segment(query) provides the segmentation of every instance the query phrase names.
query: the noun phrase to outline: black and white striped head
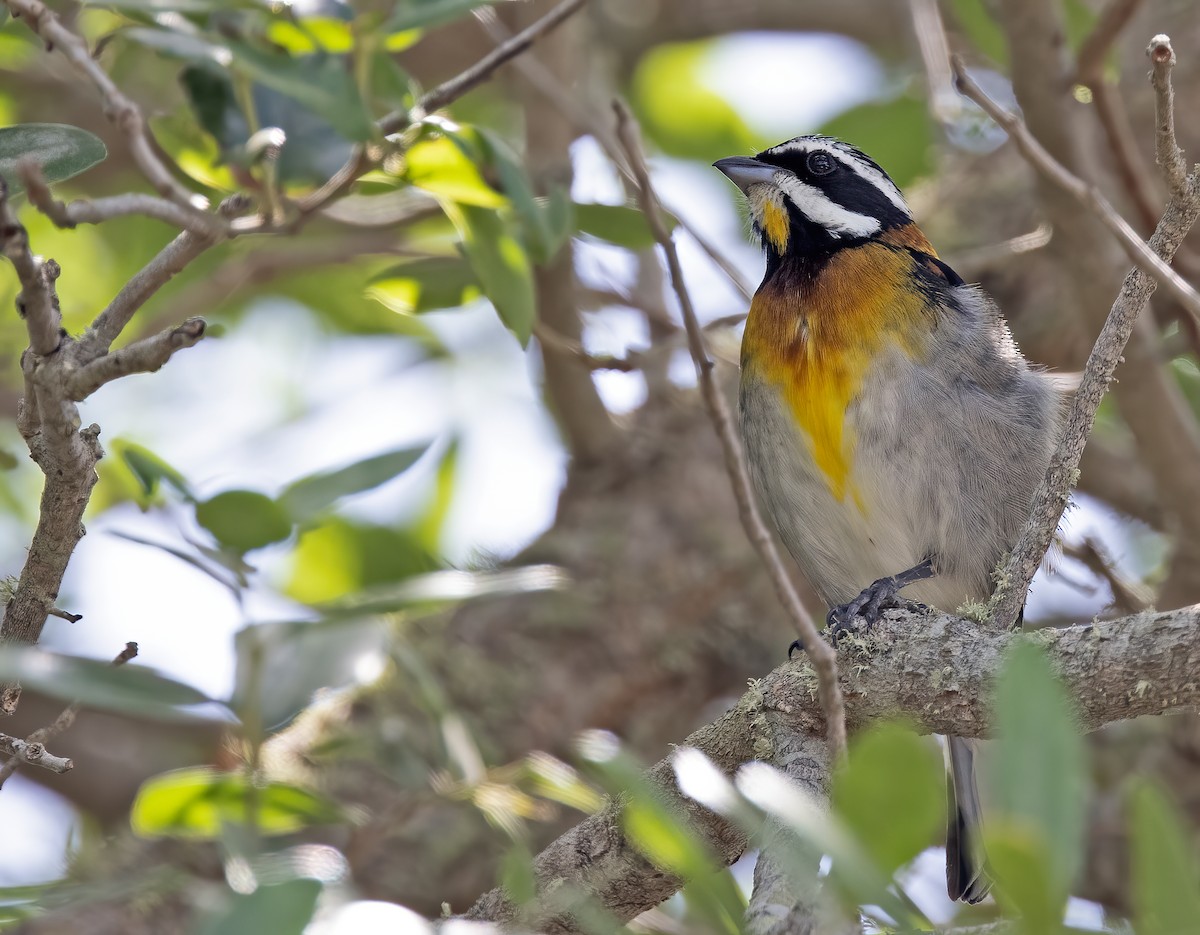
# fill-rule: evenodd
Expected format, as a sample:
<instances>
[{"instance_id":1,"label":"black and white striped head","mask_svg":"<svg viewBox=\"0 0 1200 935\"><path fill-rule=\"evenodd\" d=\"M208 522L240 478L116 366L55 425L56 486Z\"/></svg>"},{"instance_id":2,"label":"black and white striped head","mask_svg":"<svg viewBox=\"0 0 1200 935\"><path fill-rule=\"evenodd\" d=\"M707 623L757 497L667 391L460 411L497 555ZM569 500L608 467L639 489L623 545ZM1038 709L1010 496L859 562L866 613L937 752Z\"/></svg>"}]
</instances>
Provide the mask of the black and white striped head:
<instances>
[{"instance_id":1,"label":"black and white striped head","mask_svg":"<svg viewBox=\"0 0 1200 935\"><path fill-rule=\"evenodd\" d=\"M901 192L879 165L861 151L841 141L826 136L801 136L770 148L753 157L730 157L713 163L748 197L754 226L768 252L780 256L830 253L844 246L867 240L887 230L912 223L912 216Z\"/></svg>"}]
</instances>

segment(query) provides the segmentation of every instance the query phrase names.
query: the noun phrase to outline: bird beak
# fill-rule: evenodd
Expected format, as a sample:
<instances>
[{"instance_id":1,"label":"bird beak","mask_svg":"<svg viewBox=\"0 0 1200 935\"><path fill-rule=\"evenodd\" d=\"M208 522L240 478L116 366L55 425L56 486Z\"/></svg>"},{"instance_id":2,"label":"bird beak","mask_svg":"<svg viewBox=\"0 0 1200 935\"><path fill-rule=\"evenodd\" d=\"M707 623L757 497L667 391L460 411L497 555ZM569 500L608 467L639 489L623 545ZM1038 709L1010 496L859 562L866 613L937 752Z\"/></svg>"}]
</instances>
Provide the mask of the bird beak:
<instances>
[{"instance_id":1,"label":"bird beak","mask_svg":"<svg viewBox=\"0 0 1200 935\"><path fill-rule=\"evenodd\" d=\"M749 157L730 157L717 160L712 165L723 173L745 193L750 186L756 184L771 184L778 169L774 166Z\"/></svg>"}]
</instances>

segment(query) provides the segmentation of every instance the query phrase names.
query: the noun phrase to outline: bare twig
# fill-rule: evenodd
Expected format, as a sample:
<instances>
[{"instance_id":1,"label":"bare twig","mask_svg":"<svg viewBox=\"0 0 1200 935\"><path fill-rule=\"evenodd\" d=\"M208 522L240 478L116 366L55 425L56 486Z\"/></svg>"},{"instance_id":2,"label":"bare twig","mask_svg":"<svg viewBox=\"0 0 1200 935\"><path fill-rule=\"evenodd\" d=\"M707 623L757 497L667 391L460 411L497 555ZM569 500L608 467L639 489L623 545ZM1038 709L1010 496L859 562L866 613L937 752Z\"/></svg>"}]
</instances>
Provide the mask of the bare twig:
<instances>
[{"instance_id":1,"label":"bare twig","mask_svg":"<svg viewBox=\"0 0 1200 935\"><path fill-rule=\"evenodd\" d=\"M945 123L957 118L962 109L961 100L954 88L949 45L937 0L909 0L910 11L929 86L929 105L932 116L940 123Z\"/></svg>"},{"instance_id":2,"label":"bare twig","mask_svg":"<svg viewBox=\"0 0 1200 935\"><path fill-rule=\"evenodd\" d=\"M1200 294L1172 270L1166 261L1152 250L1099 192L1059 163L1029 132L1020 117L1004 109L985 94L969 75L960 60L955 58L956 76L960 90L1006 130L1023 155L1042 175L1087 206L1113 234L1137 267L1151 275L1194 317L1200 317Z\"/></svg>"},{"instance_id":3,"label":"bare twig","mask_svg":"<svg viewBox=\"0 0 1200 935\"><path fill-rule=\"evenodd\" d=\"M1113 596L1113 605L1119 612L1127 614L1137 613L1145 609L1150 603L1151 595L1137 585L1126 580L1116 569L1110 557L1099 542L1090 537L1086 537L1079 546L1071 545L1064 546L1064 554L1082 563L1095 575L1108 583Z\"/></svg>"},{"instance_id":4,"label":"bare twig","mask_svg":"<svg viewBox=\"0 0 1200 935\"><path fill-rule=\"evenodd\" d=\"M3 0L15 18L23 18L31 30L45 41L47 48L59 51L77 71L97 89L103 99L105 115L127 138L131 154L139 169L159 194L191 214L196 223L211 226L216 220L204 211L204 198L191 192L177 181L168 168L165 153L151 144L143 116L135 104L125 96L92 56L83 38L62 24L57 15L39 0Z\"/></svg>"},{"instance_id":5,"label":"bare twig","mask_svg":"<svg viewBox=\"0 0 1200 935\"><path fill-rule=\"evenodd\" d=\"M85 365L71 375L66 394L74 400L83 400L107 383L134 373L154 372L160 369L176 351L193 346L204 337L206 325L202 318L190 318L177 327L163 331L156 335L132 343L116 351L108 353Z\"/></svg>"},{"instance_id":6,"label":"bare twig","mask_svg":"<svg viewBox=\"0 0 1200 935\"><path fill-rule=\"evenodd\" d=\"M713 376L713 362L708 353L703 332L692 305L673 240L663 221L661 206L652 188L637 129L632 116L622 102L614 101L617 118L617 134L635 177L640 205L657 242L662 248L687 332L689 349L696 367L701 393L722 447L742 523L750 540L762 558L783 606L797 630L804 648L818 676L820 697L827 716L826 728L831 762L839 762L846 745L844 703L838 683L836 653L821 637L814 622L798 597L778 550L759 512L745 456L728 407Z\"/></svg>"},{"instance_id":7,"label":"bare twig","mask_svg":"<svg viewBox=\"0 0 1200 935\"><path fill-rule=\"evenodd\" d=\"M80 338L80 346L84 360L90 361L102 357L136 313L162 286L215 242L190 231L183 231L169 243L141 270L133 276L95 320L87 333Z\"/></svg>"},{"instance_id":8,"label":"bare twig","mask_svg":"<svg viewBox=\"0 0 1200 935\"><path fill-rule=\"evenodd\" d=\"M79 702L74 702L65 708L51 724L36 730L22 741L0 734L0 750L11 757L0 770L0 789L21 764L28 763L45 767L57 773L63 773L72 769L74 764L71 760L52 756L45 750L45 744L72 726L79 711ZM121 666L138 655L138 644L130 641L111 662L114 667Z\"/></svg>"},{"instance_id":9,"label":"bare twig","mask_svg":"<svg viewBox=\"0 0 1200 935\"><path fill-rule=\"evenodd\" d=\"M201 234L219 235L224 224L218 216L194 212L166 199L144 193L132 192L93 200L81 199L68 204L54 198L40 168L35 162L25 161L18 167L30 202L60 228L73 228L79 224L98 224L117 217L139 215L153 218L184 230L194 230Z\"/></svg>"},{"instance_id":10,"label":"bare twig","mask_svg":"<svg viewBox=\"0 0 1200 935\"><path fill-rule=\"evenodd\" d=\"M1172 292L1195 294L1166 265L1200 214L1200 192L1195 177L1188 177L1184 189L1172 195L1148 247L1100 195L1055 160L1029 133L1022 121L990 100L955 61L960 89L1006 129L1027 160L1043 175L1090 206L1127 248L1138 267L1127 276L1092 350L1080 386L1073 399L1062 438L1033 501L1030 516L1016 545L997 571L998 585L989 609L989 621L996 626L1012 626L1024 604L1027 589L1051 541L1078 474L1078 466L1100 402L1106 392L1136 322L1159 281L1173 286Z\"/></svg>"},{"instance_id":11,"label":"bare twig","mask_svg":"<svg viewBox=\"0 0 1200 935\"><path fill-rule=\"evenodd\" d=\"M1147 55L1152 63L1151 82L1155 92L1156 105L1155 109L1156 127L1155 145L1156 161L1162 171L1171 196L1182 195L1188 182L1186 161L1183 152L1176 141L1174 109L1174 90L1170 75L1177 60L1168 36L1160 34L1152 38L1147 49Z\"/></svg>"}]
</instances>

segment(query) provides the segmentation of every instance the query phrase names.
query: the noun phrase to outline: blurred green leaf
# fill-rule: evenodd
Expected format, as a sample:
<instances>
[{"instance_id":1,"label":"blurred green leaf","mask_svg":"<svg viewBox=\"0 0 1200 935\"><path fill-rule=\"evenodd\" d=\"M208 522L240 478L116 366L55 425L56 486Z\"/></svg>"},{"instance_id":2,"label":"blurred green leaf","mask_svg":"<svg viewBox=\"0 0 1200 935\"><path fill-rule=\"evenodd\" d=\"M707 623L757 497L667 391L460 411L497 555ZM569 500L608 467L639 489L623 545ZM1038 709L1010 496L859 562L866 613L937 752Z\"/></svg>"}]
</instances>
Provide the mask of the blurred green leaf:
<instances>
[{"instance_id":1,"label":"blurred green leaf","mask_svg":"<svg viewBox=\"0 0 1200 935\"><path fill-rule=\"evenodd\" d=\"M646 135L670 155L710 162L718 158L762 150L768 143L750 129L730 102L705 84L713 39L683 43L665 43L654 46L643 57L636 67L631 85L631 102Z\"/></svg>"},{"instance_id":2,"label":"blurred green leaf","mask_svg":"<svg viewBox=\"0 0 1200 935\"><path fill-rule=\"evenodd\" d=\"M1019 917L1024 924L1019 930L1025 935L1057 935L1061 930L1067 896L1057 884L1045 840L1026 827L992 822L983 828L990 869L997 883L992 893L1008 917Z\"/></svg>"},{"instance_id":3,"label":"blurred green leaf","mask_svg":"<svg viewBox=\"0 0 1200 935\"><path fill-rule=\"evenodd\" d=\"M583 203L575 203L573 207L576 226L580 232L632 250L651 249L655 244L655 240L645 217L639 209L630 206ZM666 214L665 219L670 229L674 228L678 221Z\"/></svg>"},{"instance_id":4,"label":"blurred green leaf","mask_svg":"<svg viewBox=\"0 0 1200 935\"><path fill-rule=\"evenodd\" d=\"M270 734L279 731L312 703L314 694L321 689L338 689L360 680L362 662L373 655L380 658L387 645L388 629L385 619L366 615L328 620L254 623L243 628L234 637L236 663L234 692L230 704L244 721L261 723Z\"/></svg>"},{"instance_id":5,"label":"blurred green leaf","mask_svg":"<svg viewBox=\"0 0 1200 935\"><path fill-rule=\"evenodd\" d=\"M299 479L287 487L280 496L279 503L295 524L303 524L332 505L341 498L370 490L391 480L407 470L428 450L430 445L426 444L374 456L333 471L321 472Z\"/></svg>"},{"instance_id":6,"label":"blurred green leaf","mask_svg":"<svg viewBox=\"0 0 1200 935\"><path fill-rule=\"evenodd\" d=\"M884 724L856 737L850 748L847 762L833 777L832 801L836 812L889 876L926 849L944 824L945 798L945 777L941 759L928 743L899 725Z\"/></svg>"},{"instance_id":7,"label":"blurred green leaf","mask_svg":"<svg viewBox=\"0 0 1200 935\"><path fill-rule=\"evenodd\" d=\"M508 202L506 198L489 185L482 175L478 166L455 140L445 135L421 138L407 150L404 177L409 183L442 199L465 205L492 208L504 207Z\"/></svg>"},{"instance_id":8,"label":"blurred green leaf","mask_svg":"<svg viewBox=\"0 0 1200 935\"><path fill-rule=\"evenodd\" d=\"M440 554L443 531L453 500L458 476L460 444L456 437L444 450L438 463L432 495L427 498L422 512L411 525L412 533L430 553Z\"/></svg>"},{"instance_id":9,"label":"blurred green leaf","mask_svg":"<svg viewBox=\"0 0 1200 935\"><path fill-rule=\"evenodd\" d=\"M472 572L456 570L442 570L412 577L394 584L365 589L343 601L318 607L319 611L330 618L390 613L447 602L461 601L485 596L561 589L567 585L569 580L560 567L549 565L533 565L488 572Z\"/></svg>"},{"instance_id":10,"label":"blurred green leaf","mask_svg":"<svg viewBox=\"0 0 1200 935\"><path fill-rule=\"evenodd\" d=\"M1186 935L1195 931L1200 915L1200 873L1188 822L1164 792L1149 780L1141 779L1131 788L1128 801L1132 847L1132 896L1137 935Z\"/></svg>"},{"instance_id":11,"label":"blurred green leaf","mask_svg":"<svg viewBox=\"0 0 1200 935\"><path fill-rule=\"evenodd\" d=\"M527 847L520 843L516 843L509 848L502 857L500 864L499 882L512 902L519 907L531 904L536 896L537 890L532 857Z\"/></svg>"},{"instance_id":12,"label":"blurred green leaf","mask_svg":"<svg viewBox=\"0 0 1200 935\"><path fill-rule=\"evenodd\" d=\"M278 884L260 885L251 894L232 894L224 911L209 918L200 930L201 935L261 935L268 932L272 935L302 935L312 918L323 886L320 882L310 879L297 879Z\"/></svg>"},{"instance_id":13,"label":"blurred green leaf","mask_svg":"<svg viewBox=\"0 0 1200 935\"><path fill-rule=\"evenodd\" d=\"M348 140L365 141L375 134L374 124L360 96L347 62L344 57L320 54L294 58L284 54L265 51L245 43L227 40L225 44L235 58L232 67L264 86L294 99L325 120Z\"/></svg>"},{"instance_id":14,"label":"blurred green leaf","mask_svg":"<svg viewBox=\"0 0 1200 935\"><path fill-rule=\"evenodd\" d=\"M500 1L498 0L397 0L386 28L392 32L411 29L432 27L450 22L479 7Z\"/></svg>"},{"instance_id":15,"label":"blurred green leaf","mask_svg":"<svg viewBox=\"0 0 1200 935\"><path fill-rule=\"evenodd\" d=\"M158 490L160 481L165 481L173 487L185 498L189 500L194 499L189 486L183 475L152 452L142 446L119 438L111 444L113 448L139 484L142 494L141 500L144 505L151 502Z\"/></svg>"},{"instance_id":16,"label":"blurred green leaf","mask_svg":"<svg viewBox=\"0 0 1200 935\"><path fill-rule=\"evenodd\" d=\"M442 207L460 234L464 252L501 320L517 338L523 347L528 344L536 314L535 297L532 273L528 257L509 227L497 212L489 209L445 201Z\"/></svg>"},{"instance_id":17,"label":"blurred green leaf","mask_svg":"<svg viewBox=\"0 0 1200 935\"><path fill-rule=\"evenodd\" d=\"M417 314L444 309L457 308L467 304L482 295L477 277L469 265L460 257L411 260L400 263L371 278L365 293L394 312L402 314Z\"/></svg>"},{"instance_id":18,"label":"blurred green leaf","mask_svg":"<svg viewBox=\"0 0 1200 935\"><path fill-rule=\"evenodd\" d=\"M997 740L988 761L992 771L997 810L1008 825L1041 837L1053 873L1048 886L1064 901L1081 865L1087 791L1084 745L1072 715L1070 702L1043 651L1031 642L1021 639L1012 648L997 683L995 702Z\"/></svg>"},{"instance_id":19,"label":"blurred green leaf","mask_svg":"<svg viewBox=\"0 0 1200 935\"><path fill-rule=\"evenodd\" d=\"M143 837L178 837L196 839L212 839L220 837L226 825L239 825L247 822L247 797L250 792L245 774L219 771L208 767L194 767L163 773L146 780L139 789L131 813L131 824L135 833ZM283 782L268 782L255 787L258 829L268 835L287 834L315 824L335 823L341 820L341 813L335 805L311 792Z\"/></svg>"},{"instance_id":20,"label":"blurred green leaf","mask_svg":"<svg viewBox=\"0 0 1200 935\"><path fill-rule=\"evenodd\" d=\"M0 174L7 184L11 195L25 190L16 171L21 160L31 160L39 166L47 182L55 183L74 177L103 161L108 156L103 142L92 133L71 125L31 123L0 128Z\"/></svg>"},{"instance_id":21,"label":"blurred green leaf","mask_svg":"<svg viewBox=\"0 0 1200 935\"><path fill-rule=\"evenodd\" d=\"M975 49L990 59L1001 68L1006 68L1009 62L1007 41L1002 29L992 16L984 0L951 0L954 18Z\"/></svg>"},{"instance_id":22,"label":"blurred green leaf","mask_svg":"<svg viewBox=\"0 0 1200 935\"><path fill-rule=\"evenodd\" d=\"M205 694L190 686L166 677L144 666L133 664L114 666L109 662L60 655L31 647L0 647L0 680L22 683L26 687L66 702L79 702L82 706L158 720L179 720L193 717L180 708L212 701Z\"/></svg>"},{"instance_id":23,"label":"blurred green leaf","mask_svg":"<svg viewBox=\"0 0 1200 935\"><path fill-rule=\"evenodd\" d=\"M329 517L313 528L304 530L291 554L291 567L285 593L293 599L310 604L325 604L364 589L388 584L437 569L441 563L437 557L414 532L408 529L357 523L341 517Z\"/></svg>"},{"instance_id":24,"label":"blurred green leaf","mask_svg":"<svg viewBox=\"0 0 1200 935\"><path fill-rule=\"evenodd\" d=\"M1082 0L1064 0L1062 8L1064 16L1064 24L1068 45L1072 52L1078 52L1083 42L1092 31L1099 15Z\"/></svg>"},{"instance_id":25,"label":"blurred green leaf","mask_svg":"<svg viewBox=\"0 0 1200 935\"><path fill-rule=\"evenodd\" d=\"M871 102L849 109L828 122L819 131L851 143L872 156L902 190L920 178L929 175L934 169L933 158L934 126L929 114L927 102L915 96L905 95L890 100Z\"/></svg>"},{"instance_id":26,"label":"blurred green leaf","mask_svg":"<svg viewBox=\"0 0 1200 935\"><path fill-rule=\"evenodd\" d=\"M292 523L282 505L264 494L246 490L233 490L221 493L208 500L196 504L195 511L197 522L214 535L218 542L238 552L250 551L286 539L292 532Z\"/></svg>"}]
</instances>

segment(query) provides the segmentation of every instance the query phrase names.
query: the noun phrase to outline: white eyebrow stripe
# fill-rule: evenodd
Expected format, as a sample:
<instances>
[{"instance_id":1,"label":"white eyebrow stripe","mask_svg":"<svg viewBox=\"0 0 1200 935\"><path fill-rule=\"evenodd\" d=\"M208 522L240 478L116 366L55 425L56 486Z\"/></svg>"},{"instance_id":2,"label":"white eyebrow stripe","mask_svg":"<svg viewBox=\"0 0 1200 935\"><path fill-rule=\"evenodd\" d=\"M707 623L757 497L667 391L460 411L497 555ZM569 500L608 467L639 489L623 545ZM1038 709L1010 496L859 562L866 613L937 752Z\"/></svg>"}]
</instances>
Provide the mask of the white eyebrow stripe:
<instances>
[{"instance_id":1,"label":"white eyebrow stripe","mask_svg":"<svg viewBox=\"0 0 1200 935\"><path fill-rule=\"evenodd\" d=\"M769 153L797 151L805 152L822 151L834 157L876 188L896 207L911 217L911 212L902 194L894 183L883 173L871 166L863 163L834 143L818 139L809 138L804 140L792 140L772 148Z\"/></svg>"},{"instance_id":2,"label":"white eyebrow stripe","mask_svg":"<svg viewBox=\"0 0 1200 935\"><path fill-rule=\"evenodd\" d=\"M830 199L818 189L801 181L789 171L780 169L775 173L774 183L789 199L804 216L823 227L830 235L836 238L846 235L857 237L866 237L879 231L882 225L878 219L848 210Z\"/></svg>"}]
</instances>

